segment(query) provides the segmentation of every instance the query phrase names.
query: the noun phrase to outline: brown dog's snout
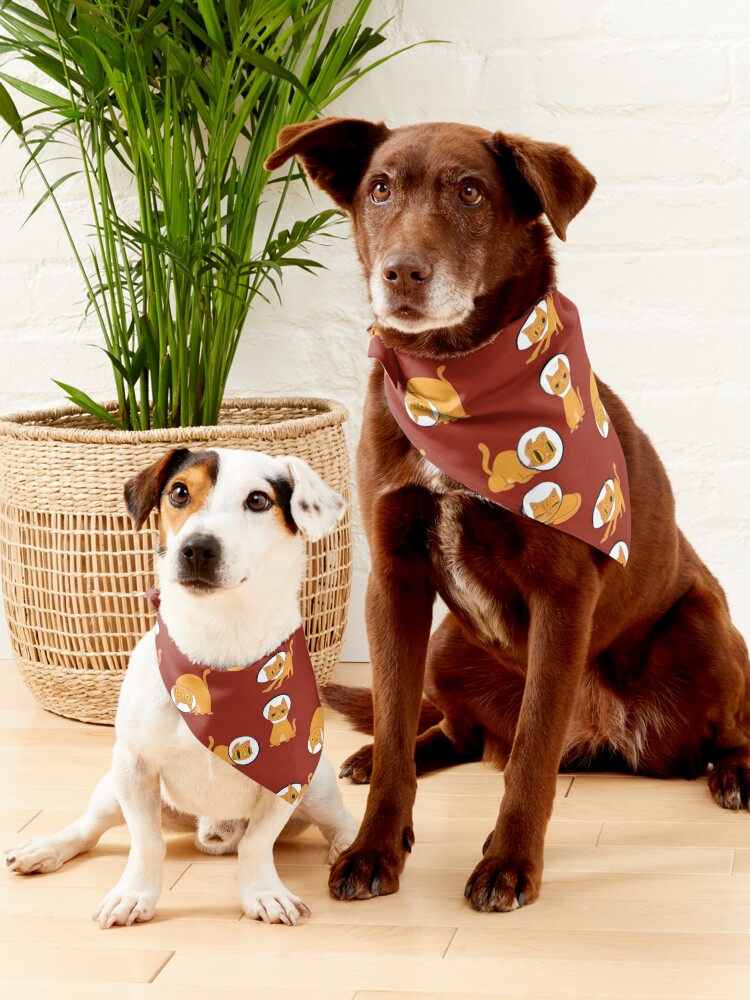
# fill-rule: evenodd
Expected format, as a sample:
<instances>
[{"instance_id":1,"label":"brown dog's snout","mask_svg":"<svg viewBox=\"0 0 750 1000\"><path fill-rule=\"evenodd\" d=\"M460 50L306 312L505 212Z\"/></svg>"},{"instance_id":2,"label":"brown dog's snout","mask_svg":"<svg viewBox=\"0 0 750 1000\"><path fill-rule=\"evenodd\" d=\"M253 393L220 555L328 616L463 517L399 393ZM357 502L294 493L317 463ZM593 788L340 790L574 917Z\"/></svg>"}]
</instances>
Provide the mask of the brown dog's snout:
<instances>
[{"instance_id":1,"label":"brown dog's snout","mask_svg":"<svg viewBox=\"0 0 750 1000\"><path fill-rule=\"evenodd\" d=\"M386 260L382 268L382 276L387 283L398 286L403 290L408 290L414 286L419 286L430 279L432 272L430 264L423 255L415 253L393 255Z\"/></svg>"}]
</instances>

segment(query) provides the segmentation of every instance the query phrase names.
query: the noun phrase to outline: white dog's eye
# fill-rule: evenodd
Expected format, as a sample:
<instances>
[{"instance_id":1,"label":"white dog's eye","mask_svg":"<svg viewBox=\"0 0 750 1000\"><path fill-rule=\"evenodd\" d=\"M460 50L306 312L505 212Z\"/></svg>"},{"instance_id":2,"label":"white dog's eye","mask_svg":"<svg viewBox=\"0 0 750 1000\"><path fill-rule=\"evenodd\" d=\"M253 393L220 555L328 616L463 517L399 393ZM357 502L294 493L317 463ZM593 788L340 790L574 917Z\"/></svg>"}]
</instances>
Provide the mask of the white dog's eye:
<instances>
[{"instance_id":1,"label":"white dog's eye","mask_svg":"<svg viewBox=\"0 0 750 1000\"><path fill-rule=\"evenodd\" d=\"M261 491L253 491L248 496L245 502L245 506L250 510L256 512L265 511L272 505L272 501L268 495Z\"/></svg>"},{"instance_id":2,"label":"white dog's eye","mask_svg":"<svg viewBox=\"0 0 750 1000\"><path fill-rule=\"evenodd\" d=\"M169 499L173 506L178 507L184 507L190 499L188 488L183 482L177 482L173 485L169 495Z\"/></svg>"}]
</instances>

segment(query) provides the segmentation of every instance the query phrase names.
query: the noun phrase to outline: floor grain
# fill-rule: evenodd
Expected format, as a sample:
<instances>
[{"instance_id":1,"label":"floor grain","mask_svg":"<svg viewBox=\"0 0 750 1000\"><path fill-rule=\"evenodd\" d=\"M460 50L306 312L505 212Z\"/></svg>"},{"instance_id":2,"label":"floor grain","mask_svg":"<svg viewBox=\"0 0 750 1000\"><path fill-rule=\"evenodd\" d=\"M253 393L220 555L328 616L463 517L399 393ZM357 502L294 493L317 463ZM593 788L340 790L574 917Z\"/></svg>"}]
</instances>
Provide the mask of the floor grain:
<instances>
[{"instance_id":1,"label":"floor grain","mask_svg":"<svg viewBox=\"0 0 750 1000\"><path fill-rule=\"evenodd\" d=\"M517 1000L636 998L640 1000L727 1000L750 995L750 815L721 812L710 800L705 782L657 781L610 775L561 775L546 844L544 889L539 903L508 915L482 915L471 910L462 897L464 883L496 818L503 776L475 763L421 779L415 814L416 844L397 895L346 904L331 899L326 887L325 844L316 831L276 848L281 877L308 902L313 915L296 928L268 927L243 917L237 900L236 858L209 858L197 852L188 836L169 836L164 891L156 918L150 924L101 932L89 916L120 874L129 844L127 829L111 830L94 850L51 875L23 878L0 872L0 988L12 1000L47 1000L53 987L56 1000L193 1000L230 995L250 1000ZM0 847L61 828L75 817L109 762L113 730L60 719L37 708L9 662L1 662L4 702L0 712ZM367 741L331 715L326 746L334 764ZM345 799L356 816L363 814L368 789L341 783ZM340 667L338 680L366 684L366 667Z\"/></svg>"}]
</instances>

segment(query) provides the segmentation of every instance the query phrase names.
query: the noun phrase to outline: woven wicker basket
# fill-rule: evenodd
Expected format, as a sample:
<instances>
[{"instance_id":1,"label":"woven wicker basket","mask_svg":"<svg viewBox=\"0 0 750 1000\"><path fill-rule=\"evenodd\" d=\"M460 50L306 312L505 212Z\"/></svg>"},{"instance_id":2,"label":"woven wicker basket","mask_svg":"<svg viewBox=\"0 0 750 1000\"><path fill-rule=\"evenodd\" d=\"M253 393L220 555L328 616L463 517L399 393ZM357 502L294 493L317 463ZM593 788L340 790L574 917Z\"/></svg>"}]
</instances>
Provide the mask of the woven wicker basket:
<instances>
[{"instance_id":1,"label":"woven wicker basket","mask_svg":"<svg viewBox=\"0 0 750 1000\"><path fill-rule=\"evenodd\" d=\"M152 583L155 513L139 534L133 530L121 495L125 480L175 445L255 449L272 455L293 454L305 460L333 487L349 499L350 481L348 457L342 426L348 415L344 405L324 399L294 397L277 399L250 398L230 400L224 405L218 426L134 432L116 431L75 407L16 414L0 419L0 562L5 608L16 661L26 683L44 709L87 722L112 723L128 657L138 638L152 626L152 613L142 594ZM318 683L326 682L340 655L351 581L351 526L349 510L335 530L322 541L308 545L308 567L302 593L302 617Z\"/></svg>"}]
</instances>

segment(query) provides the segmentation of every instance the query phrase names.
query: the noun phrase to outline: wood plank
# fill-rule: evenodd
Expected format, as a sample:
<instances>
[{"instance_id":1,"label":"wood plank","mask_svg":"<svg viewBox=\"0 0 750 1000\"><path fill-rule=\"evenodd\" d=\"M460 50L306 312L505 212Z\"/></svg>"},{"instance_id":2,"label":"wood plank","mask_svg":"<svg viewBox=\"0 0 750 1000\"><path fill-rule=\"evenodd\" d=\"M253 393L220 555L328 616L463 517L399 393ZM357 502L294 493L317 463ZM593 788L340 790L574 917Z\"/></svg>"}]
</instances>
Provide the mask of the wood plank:
<instances>
[{"instance_id":1,"label":"wood plank","mask_svg":"<svg viewBox=\"0 0 750 1000\"><path fill-rule=\"evenodd\" d=\"M716 805L709 794L705 777L692 782L679 779L662 780L622 775L577 775L567 796L562 800L556 798L555 811L560 818L579 819L604 819L621 822L632 821L635 816L641 821L692 822L696 820L730 825L736 821L736 816Z\"/></svg>"},{"instance_id":2,"label":"wood plank","mask_svg":"<svg viewBox=\"0 0 750 1000\"><path fill-rule=\"evenodd\" d=\"M57 889L72 886L99 889L107 893L116 883L124 869L128 851L125 847L117 848L113 846L104 853L100 848L72 859L55 872L47 874L25 876L12 873L2 873L4 877L0 883L0 891L18 893L33 892L37 886L43 883ZM163 884L165 888L172 886L184 873L189 867L189 862L168 859L164 865Z\"/></svg>"},{"instance_id":3,"label":"wood plank","mask_svg":"<svg viewBox=\"0 0 750 1000\"><path fill-rule=\"evenodd\" d=\"M0 810L0 843L3 850L15 842L21 830L26 830L36 816L40 813L42 809L4 808Z\"/></svg>"},{"instance_id":4,"label":"wood plank","mask_svg":"<svg viewBox=\"0 0 750 1000\"><path fill-rule=\"evenodd\" d=\"M750 847L750 822L746 813L734 813L726 820L711 822L608 821L603 822L599 846L610 845L684 847L706 847L721 848Z\"/></svg>"},{"instance_id":5,"label":"wood plank","mask_svg":"<svg viewBox=\"0 0 750 1000\"><path fill-rule=\"evenodd\" d=\"M172 952L140 949L133 945L129 948L116 948L106 944L103 936L99 947L58 947L43 945L41 952L39 943L10 945L0 942L0 967L3 971L3 981L10 997L17 997L15 982L30 979L47 981L49 991L49 983L58 984L71 980L94 981L98 983L109 981L129 983L150 983L172 956Z\"/></svg>"},{"instance_id":6,"label":"wood plank","mask_svg":"<svg viewBox=\"0 0 750 1000\"><path fill-rule=\"evenodd\" d=\"M517 958L513 957L447 957L442 959L393 956L386 961L366 955L340 955L326 968L288 962L284 967L284 986L302 989L344 984L361 990L443 992L470 992L480 997L497 992L498 982L510 993L545 993L553 982L558 996L601 995L603 983L610 996L633 999L638 997L711 994L716 988L718 971L714 962L697 959L690 961L652 961L634 956L627 960ZM272 989L279 979L279 962L276 957L261 954L215 953L213 962L197 949L177 953L158 977L158 983L200 985L214 989L240 989L248 979ZM732 997L746 996L750 990L750 965L730 961L726 955L721 966L721 981L731 983Z\"/></svg>"},{"instance_id":7,"label":"wood plank","mask_svg":"<svg viewBox=\"0 0 750 1000\"><path fill-rule=\"evenodd\" d=\"M62 1000L207 1000L206 988L182 985L174 986L153 983L139 984L134 983L96 982L92 983L79 980L65 982L65 992L56 991L56 996ZM251 984L244 986L236 996L236 1000L353 1000L355 991L344 989L305 989L303 995L296 989L274 988L271 995L266 987L256 988ZM12 985L13 994L11 1000L50 1000L50 985L48 981L32 981L26 982L14 981ZM222 1000L219 995L208 993L215 1000Z\"/></svg>"},{"instance_id":8,"label":"wood plank","mask_svg":"<svg viewBox=\"0 0 750 1000\"><path fill-rule=\"evenodd\" d=\"M446 954L446 958L483 958L488 955L499 958L585 961L595 954L597 961L624 961L635 955L650 963L679 962L688 964L699 959L700 963L723 962L730 953L735 963L750 966L750 934L737 933L727 935L717 934L623 931L589 931L584 940L579 933L568 928L558 928L554 930L528 929L515 927L504 929L500 935L496 928L458 928Z\"/></svg>"},{"instance_id":9,"label":"wood plank","mask_svg":"<svg viewBox=\"0 0 750 1000\"><path fill-rule=\"evenodd\" d=\"M429 993L397 990L393 991L372 990L361 990L356 992L353 1000L476 1000L477 994L472 992ZM482 993L482 1000L528 1000L530 993L508 993ZM684 994L680 996L670 993L669 1000L725 1000L726 995L715 994L710 997L704 995ZM576 994L576 1000L605 1000L612 996L604 985L603 989L593 994ZM533 1000L559 1000L560 993L533 993ZM638 1000L664 1000L664 994L638 995Z\"/></svg>"},{"instance_id":10,"label":"wood plank","mask_svg":"<svg viewBox=\"0 0 750 1000\"><path fill-rule=\"evenodd\" d=\"M185 946L185 942L198 942L202 950L253 952L268 950L281 954L292 948L300 958L314 959L321 954L362 953L373 955L416 955L440 957L445 953L454 935L454 929L447 927L414 927L405 935L402 927L382 925L375 927L356 925L300 922L296 927L269 925L246 918L204 920L200 915L183 916L173 910L166 912L160 907L152 921L129 928L114 928L104 933L89 917L60 917L51 922L46 916L25 916L22 922L12 915L0 916L0 941L7 946L28 944L29 940L44 941L44 948L68 949L101 947L158 951L177 951Z\"/></svg>"},{"instance_id":11,"label":"wood plank","mask_svg":"<svg viewBox=\"0 0 750 1000\"><path fill-rule=\"evenodd\" d=\"M550 836L545 843L545 871L616 872L633 872L729 874L732 869L733 851L729 849L608 846L596 847L589 843L560 843ZM469 873L481 858L479 844L447 843L422 844L416 843L408 862L409 866L436 870L440 868L460 868ZM320 860L326 860L323 853Z\"/></svg>"},{"instance_id":12,"label":"wood plank","mask_svg":"<svg viewBox=\"0 0 750 1000\"><path fill-rule=\"evenodd\" d=\"M750 849L743 848L736 850L734 863L732 871L734 875L741 876L739 875L750 876Z\"/></svg>"}]
</instances>

